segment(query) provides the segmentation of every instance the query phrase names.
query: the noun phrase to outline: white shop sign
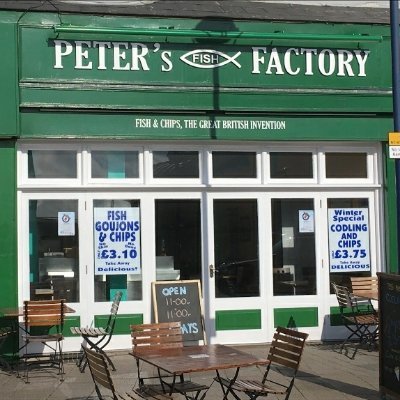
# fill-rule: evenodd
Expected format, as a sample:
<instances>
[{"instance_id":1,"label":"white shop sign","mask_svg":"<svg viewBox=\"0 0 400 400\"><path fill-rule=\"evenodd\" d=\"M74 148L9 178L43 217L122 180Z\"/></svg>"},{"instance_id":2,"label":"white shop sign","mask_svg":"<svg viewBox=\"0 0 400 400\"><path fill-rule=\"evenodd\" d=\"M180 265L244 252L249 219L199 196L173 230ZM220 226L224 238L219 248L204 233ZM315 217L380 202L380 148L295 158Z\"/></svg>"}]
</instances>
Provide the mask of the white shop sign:
<instances>
[{"instance_id":1,"label":"white shop sign","mask_svg":"<svg viewBox=\"0 0 400 400\"><path fill-rule=\"evenodd\" d=\"M339 272L370 271L370 254L369 235L370 233L368 208L333 208L328 210L329 247L330 267L330 272Z\"/></svg>"},{"instance_id":2,"label":"white shop sign","mask_svg":"<svg viewBox=\"0 0 400 400\"><path fill-rule=\"evenodd\" d=\"M94 209L94 248L95 270L96 275L111 275L140 274L140 230L139 207L127 208L106 208L100 207Z\"/></svg>"}]
</instances>

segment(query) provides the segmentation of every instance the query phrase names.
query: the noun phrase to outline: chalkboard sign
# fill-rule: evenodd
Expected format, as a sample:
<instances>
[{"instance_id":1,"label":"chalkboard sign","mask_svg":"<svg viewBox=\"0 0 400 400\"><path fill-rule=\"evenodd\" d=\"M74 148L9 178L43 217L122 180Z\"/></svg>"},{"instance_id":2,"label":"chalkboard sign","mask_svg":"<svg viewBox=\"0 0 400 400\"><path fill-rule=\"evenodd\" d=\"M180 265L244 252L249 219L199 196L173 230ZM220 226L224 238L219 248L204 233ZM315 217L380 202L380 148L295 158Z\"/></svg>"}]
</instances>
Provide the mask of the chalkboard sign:
<instances>
[{"instance_id":1,"label":"chalkboard sign","mask_svg":"<svg viewBox=\"0 0 400 400\"><path fill-rule=\"evenodd\" d=\"M205 344L205 339L201 299L201 288L199 279L198 280L162 281L152 282L153 303L155 318L155 322L181 322L181 327L184 341L187 342L203 340Z\"/></svg>"},{"instance_id":2,"label":"chalkboard sign","mask_svg":"<svg viewBox=\"0 0 400 400\"><path fill-rule=\"evenodd\" d=\"M395 398L400 399L400 276L390 274L378 273L379 307L379 339L380 343L379 362L379 378L380 392L391 395Z\"/></svg>"}]
</instances>

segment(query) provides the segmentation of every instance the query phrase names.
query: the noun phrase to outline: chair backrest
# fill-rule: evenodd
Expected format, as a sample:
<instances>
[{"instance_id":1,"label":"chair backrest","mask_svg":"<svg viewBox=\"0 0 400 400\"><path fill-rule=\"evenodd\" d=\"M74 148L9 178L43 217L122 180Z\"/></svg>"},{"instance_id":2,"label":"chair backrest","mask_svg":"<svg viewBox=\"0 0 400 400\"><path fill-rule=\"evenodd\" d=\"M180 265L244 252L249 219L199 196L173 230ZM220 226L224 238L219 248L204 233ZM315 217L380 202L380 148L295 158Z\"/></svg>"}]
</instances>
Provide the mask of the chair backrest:
<instances>
[{"instance_id":1,"label":"chair backrest","mask_svg":"<svg viewBox=\"0 0 400 400\"><path fill-rule=\"evenodd\" d=\"M183 347L183 340L180 322L166 322L162 323L130 325L133 350L136 352L144 352L148 350L153 350L159 348L179 348Z\"/></svg>"},{"instance_id":2,"label":"chair backrest","mask_svg":"<svg viewBox=\"0 0 400 400\"><path fill-rule=\"evenodd\" d=\"M112 392L114 400L118 398L115 389L108 367L105 357L100 353L82 346L82 348L87 358L88 363L91 375L99 398L102 398L97 385L103 386Z\"/></svg>"},{"instance_id":3,"label":"chair backrest","mask_svg":"<svg viewBox=\"0 0 400 400\"><path fill-rule=\"evenodd\" d=\"M305 344L305 342L309 335L305 333L282 327L277 327L276 331L274 334L269 353L267 359L273 364L278 364L284 366L293 370L293 375L295 376L298 370Z\"/></svg>"},{"instance_id":4,"label":"chair backrest","mask_svg":"<svg viewBox=\"0 0 400 400\"><path fill-rule=\"evenodd\" d=\"M112 335L115 326L117 314L119 309L119 305L122 297L122 293L121 291L117 291L114 296L113 302L112 303L109 317L105 329L108 334Z\"/></svg>"},{"instance_id":5,"label":"chair backrest","mask_svg":"<svg viewBox=\"0 0 400 400\"><path fill-rule=\"evenodd\" d=\"M30 301L24 301L24 323L27 328L35 326L57 326L61 330L64 323L64 300L42 300L34 301L28 300Z\"/></svg>"},{"instance_id":6,"label":"chair backrest","mask_svg":"<svg viewBox=\"0 0 400 400\"><path fill-rule=\"evenodd\" d=\"M350 277L352 291L355 295L356 293L362 291L377 291L378 289L378 281L377 277L367 276L369 277Z\"/></svg>"},{"instance_id":7,"label":"chair backrest","mask_svg":"<svg viewBox=\"0 0 400 400\"><path fill-rule=\"evenodd\" d=\"M332 282L332 286L335 292L336 297L339 305L341 309L344 308L352 308L354 304L350 295L349 289L347 287L333 283Z\"/></svg>"}]
</instances>

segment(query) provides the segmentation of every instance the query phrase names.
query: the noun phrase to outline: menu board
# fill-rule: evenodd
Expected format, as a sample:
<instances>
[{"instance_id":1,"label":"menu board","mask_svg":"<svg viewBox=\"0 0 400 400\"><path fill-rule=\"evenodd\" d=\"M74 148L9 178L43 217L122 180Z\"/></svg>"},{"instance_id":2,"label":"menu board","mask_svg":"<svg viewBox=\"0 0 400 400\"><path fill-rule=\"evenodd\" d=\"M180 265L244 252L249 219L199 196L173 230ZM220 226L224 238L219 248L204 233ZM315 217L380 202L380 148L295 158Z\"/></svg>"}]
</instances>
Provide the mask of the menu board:
<instances>
[{"instance_id":1,"label":"menu board","mask_svg":"<svg viewBox=\"0 0 400 400\"><path fill-rule=\"evenodd\" d=\"M181 322L181 327L184 341L187 342L203 340L205 342L204 328L201 301L201 288L199 280L182 280L180 281L162 281L152 282L153 305L156 322Z\"/></svg>"},{"instance_id":2,"label":"menu board","mask_svg":"<svg viewBox=\"0 0 400 400\"><path fill-rule=\"evenodd\" d=\"M400 276L391 274L378 273L379 303L379 338L380 342L379 363L379 378L380 392L390 395L397 399L400 399Z\"/></svg>"}]
</instances>

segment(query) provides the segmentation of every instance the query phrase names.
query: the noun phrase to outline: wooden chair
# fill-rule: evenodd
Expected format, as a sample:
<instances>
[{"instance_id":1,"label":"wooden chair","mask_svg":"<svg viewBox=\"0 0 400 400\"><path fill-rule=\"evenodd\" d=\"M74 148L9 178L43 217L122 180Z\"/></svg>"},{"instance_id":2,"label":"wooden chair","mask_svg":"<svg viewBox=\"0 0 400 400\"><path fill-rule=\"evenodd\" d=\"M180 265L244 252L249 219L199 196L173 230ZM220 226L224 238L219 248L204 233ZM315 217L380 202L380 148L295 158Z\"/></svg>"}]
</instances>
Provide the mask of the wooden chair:
<instances>
[{"instance_id":1,"label":"wooden chair","mask_svg":"<svg viewBox=\"0 0 400 400\"><path fill-rule=\"evenodd\" d=\"M349 291L347 287L332 283L339 306L340 313L343 324L350 332L347 338L341 343L340 351L342 352L348 342L353 338L357 338L359 344L355 348L353 354L350 358L354 358L359 347L363 344L367 344L369 349L371 349L377 338L378 332L379 320L376 311L365 302L365 298L359 301L357 297Z\"/></svg>"},{"instance_id":2,"label":"wooden chair","mask_svg":"<svg viewBox=\"0 0 400 400\"><path fill-rule=\"evenodd\" d=\"M378 278L376 277L368 276L366 277L350 277L351 285L351 289L352 293L357 294L357 292L370 291L378 291Z\"/></svg>"},{"instance_id":3,"label":"wooden chair","mask_svg":"<svg viewBox=\"0 0 400 400\"><path fill-rule=\"evenodd\" d=\"M143 397L141 394L134 391L131 393L125 393L125 395L118 393L115 388L108 366L107 361L103 354L90 349L88 349L82 346L82 350L84 354L95 386L95 390L99 399L101 400L109 397L110 396L103 397L100 387L108 390L111 394L113 400L121 400L132 399L136 400L144 398L148 398L161 400L165 399L166 400L171 398L166 395L161 395L157 393L152 394L148 393L147 397Z\"/></svg>"},{"instance_id":4,"label":"wooden chair","mask_svg":"<svg viewBox=\"0 0 400 400\"><path fill-rule=\"evenodd\" d=\"M237 399L241 399L238 393L243 393L251 399L255 399L259 397L266 397L272 394L285 396L285 400L289 399L299 367L308 334L296 331L288 328L278 327L273 338L267 359L270 361L261 380L247 380L237 379L233 382L225 378L214 378L224 387ZM283 372L280 367L284 367L284 374Z\"/></svg>"},{"instance_id":5,"label":"wooden chair","mask_svg":"<svg viewBox=\"0 0 400 400\"><path fill-rule=\"evenodd\" d=\"M94 349L98 352L102 353L114 371L115 371L115 367L111 359L103 350L109 343L113 335L119 306L122 296L122 292L119 291L115 294L111 308L109 317L105 328L101 327L71 327L71 332L74 334L81 335L85 342L86 342L90 349ZM82 373L84 372L87 362L84 351L82 352L77 362L77 365Z\"/></svg>"},{"instance_id":6,"label":"wooden chair","mask_svg":"<svg viewBox=\"0 0 400 400\"><path fill-rule=\"evenodd\" d=\"M50 368L56 366L61 379L59 380L64 381L64 372L62 348L62 342L64 338L62 333L64 321L64 300L42 300L38 301L24 301L24 329L25 333L21 336L24 343L20 350L25 349L25 353L21 356L25 361L25 382L29 384L29 366L33 364L49 364ZM30 343L39 343L53 351L50 355L39 353L29 353L28 348ZM53 334L50 329L56 329Z\"/></svg>"},{"instance_id":7,"label":"wooden chair","mask_svg":"<svg viewBox=\"0 0 400 400\"><path fill-rule=\"evenodd\" d=\"M151 352L164 349L173 348L183 348L183 340L180 322L168 322L164 323L130 325L133 350L136 353ZM141 371L140 360L136 358L139 387L139 389L144 395L148 390L160 393L170 393L175 392L183 394L188 399L188 393L195 393L194 397L189 397L196 399L203 399L210 386L200 385L189 380L185 380L183 375L178 377L179 382L174 381L176 377L167 376L158 369L156 376L143 377ZM154 383L146 384L145 381L155 380L159 383Z\"/></svg>"},{"instance_id":8,"label":"wooden chair","mask_svg":"<svg viewBox=\"0 0 400 400\"><path fill-rule=\"evenodd\" d=\"M355 295L363 295L365 292L378 293L378 278L376 277L369 276L365 277L350 277L351 285L351 292ZM371 307L373 307L372 303L370 300Z\"/></svg>"}]
</instances>

